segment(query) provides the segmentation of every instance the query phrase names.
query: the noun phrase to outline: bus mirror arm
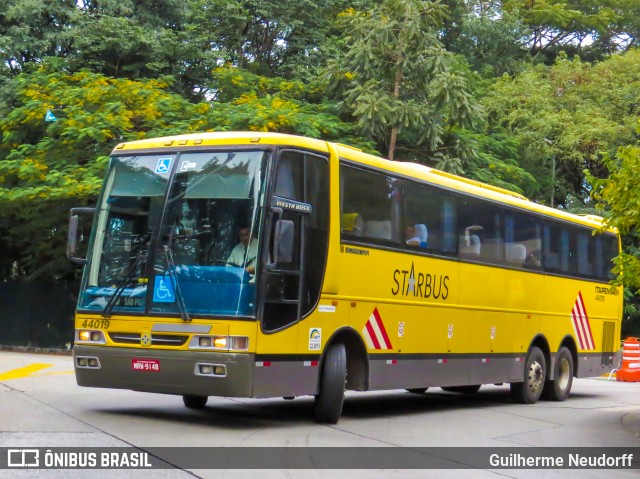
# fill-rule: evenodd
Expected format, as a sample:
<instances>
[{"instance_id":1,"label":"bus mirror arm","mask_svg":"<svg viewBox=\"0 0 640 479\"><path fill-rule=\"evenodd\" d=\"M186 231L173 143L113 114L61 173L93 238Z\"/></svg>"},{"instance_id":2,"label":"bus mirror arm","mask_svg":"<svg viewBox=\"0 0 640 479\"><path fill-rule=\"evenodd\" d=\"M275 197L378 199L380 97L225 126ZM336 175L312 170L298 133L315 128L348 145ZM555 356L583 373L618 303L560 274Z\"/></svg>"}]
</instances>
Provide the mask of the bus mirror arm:
<instances>
[{"instance_id":1,"label":"bus mirror arm","mask_svg":"<svg viewBox=\"0 0 640 479\"><path fill-rule=\"evenodd\" d=\"M86 259L77 257L75 255L77 251L78 241L78 227L80 222L79 217L79 213L90 214L95 213L95 208L83 207L78 208L71 208L70 213L68 234L67 249L67 257L72 263L82 265L86 264Z\"/></svg>"}]
</instances>

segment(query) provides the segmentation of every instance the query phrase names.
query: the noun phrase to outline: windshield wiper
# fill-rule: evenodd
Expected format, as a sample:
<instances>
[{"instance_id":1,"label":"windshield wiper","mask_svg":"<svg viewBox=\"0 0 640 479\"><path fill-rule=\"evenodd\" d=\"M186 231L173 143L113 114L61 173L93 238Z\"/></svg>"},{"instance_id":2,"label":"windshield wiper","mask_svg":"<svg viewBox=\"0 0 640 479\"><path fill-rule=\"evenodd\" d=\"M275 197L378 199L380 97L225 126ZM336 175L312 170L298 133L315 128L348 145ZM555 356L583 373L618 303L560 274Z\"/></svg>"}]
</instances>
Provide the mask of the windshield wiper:
<instances>
[{"instance_id":1,"label":"windshield wiper","mask_svg":"<svg viewBox=\"0 0 640 479\"><path fill-rule=\"evenodd\" d=\"M184 299L180 289L180 284L177 277L176 268L172 251L172 245L176 228L171 228L166 244L163 245L167 269L164 273L168 272L171 279L175 294L177 306L181 317L183 321L192 321L188 314Z\"/></svg>"},{"instance_id":2,"label":"windshield wiper","mask_svg":"<svg viewBox=\"0 0 640 479\"><path fill-rule=\"evenodd\" d=\"M166 272L168 272L171 279L175 294L177 306L181 317L183 321L191 321L191 318L189 317L184 299L180 289L180 284L177 277L176 268L172 252L170 247L172 238L171 234L168 244L164 245L165 261L166 259L167 268Z\"/></svg>"},{"instance_id":3,"label":"windshield wiper","mask_svg":"<svg viewBox=\"0 0 640 479\"><path fill-rule=\"evenodd\" d=\"M111 296L102 312L102 316L105 318L111 318L111 312L117 301L121 296L127 287L131 285L133 281L132 281L136 271L146 258L146 250L141 249L137 254L135 260L130 266L125 276L117 283L115 291Z\"/></svg>"}]
</instances>

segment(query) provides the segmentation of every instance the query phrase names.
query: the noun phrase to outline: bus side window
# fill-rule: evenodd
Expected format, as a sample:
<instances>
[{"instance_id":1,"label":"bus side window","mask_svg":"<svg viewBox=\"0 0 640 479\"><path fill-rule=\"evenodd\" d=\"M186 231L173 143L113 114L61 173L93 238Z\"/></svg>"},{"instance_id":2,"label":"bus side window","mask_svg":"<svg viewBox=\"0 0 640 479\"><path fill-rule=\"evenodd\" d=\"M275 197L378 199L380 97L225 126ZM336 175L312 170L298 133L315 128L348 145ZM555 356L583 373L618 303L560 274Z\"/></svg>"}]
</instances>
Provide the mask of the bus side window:
<instances>
[{"instance_id":1,"label":"bus side window","mask_svg":"<svg viewBox=\"0 0 640 479\"><path fill-rule=\"evenodd\" d=\"M414 251L418 248L423 248L432 253L456 253L458 245L457 230L456 201L450 195L431 186L402 180L400 186L403 196L403 209L402 213L404 238L403 246Z\"/></svg>"},{"instance_id":2,"label":"bus side window","mask_svg":"<svg viewBox=\"0 0 640 479\"><path fill-rule=\"evenodd\" d=\"M541 269L540 252L542 244L541 226L539 220L531 215L518 212L508 211L505 214L505 260L510 266L523 267L529 269Z\"/></svg>"},{"instance_id":3,"label":"bus side window","mask_svg":"<svg viewBox=\"0 0 640 479\"><path fill-rule=\"evenodd\" d=\"M358 241L372 240L372 242L399 242L399 236L394 230L394 226L398 221L397 208L396 180L392 177L355 168L342 164L340 168L341 182L341 234L347 239L351 237L359 237Z\"/></svg>"},{"instance_id":4,"label":"bus side window","mask_svg":"<svg viewBox=\"0 0 640 479\"><path fill-rule=\"evenodd\" d=\"M462 198L459 202L459 251L461 257L494 264L502 264L504 257L504 244L503 209L485 200L473 198Z\"/></svg>"}]
</instances>

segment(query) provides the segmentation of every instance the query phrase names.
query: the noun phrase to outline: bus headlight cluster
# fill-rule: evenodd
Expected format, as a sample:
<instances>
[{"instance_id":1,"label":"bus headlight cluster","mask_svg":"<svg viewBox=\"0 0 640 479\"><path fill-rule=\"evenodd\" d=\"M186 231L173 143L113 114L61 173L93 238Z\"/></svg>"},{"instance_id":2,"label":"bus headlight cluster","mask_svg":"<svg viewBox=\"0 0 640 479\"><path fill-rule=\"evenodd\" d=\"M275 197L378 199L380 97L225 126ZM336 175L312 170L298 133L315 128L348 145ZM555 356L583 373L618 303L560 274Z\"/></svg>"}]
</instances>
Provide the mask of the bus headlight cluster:
<instances>
[{"instance_id":1,"label":"bus headlight cluster","mask_svg":"<svg viewBox=\"0 0 640 479\"><path fill-rule=\"evenodd\" d=\"M189 343L189 349L203 349L225 351L244 351L248 350L249 342L249 338L244 336L194 336Z\"/></svg>"},{"instance_id":2,"label":"bus headlight cluster","mask_svg":"<svg viewBox=\"0 0 640 479\"><path fill-rule=\"evenodd\" d=\"M76 330L75 342L81 344L105 344L106 340L103 331L97 330Z\"/></svg>"}]
</instances>

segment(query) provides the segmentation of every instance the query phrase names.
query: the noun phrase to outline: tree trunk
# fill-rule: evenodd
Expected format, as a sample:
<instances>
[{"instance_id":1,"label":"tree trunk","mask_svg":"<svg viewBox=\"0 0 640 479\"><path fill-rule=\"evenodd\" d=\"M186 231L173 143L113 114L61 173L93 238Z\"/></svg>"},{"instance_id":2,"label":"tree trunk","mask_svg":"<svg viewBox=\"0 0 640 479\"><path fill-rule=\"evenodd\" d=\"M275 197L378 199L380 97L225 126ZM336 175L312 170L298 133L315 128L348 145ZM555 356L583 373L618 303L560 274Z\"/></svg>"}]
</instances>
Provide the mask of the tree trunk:
<instances>
[{"instance_id":1,"label":"tree trunk","mask_svg":"<svg viewBox=\"0 0 640 479\"><path fill-rule=\"evenodd\" d=\"M399 64L396 70L395 78L394 83L394 89L393 94L394 98L399 98L399 92L401 81L402 83L403 71L401 66L402 62L402 52L400 56ZM389 144L388 159L392 161L394 160L394 158L397 140L398 127L394 125L391 129L391 132Z\"/></svg>"},{"instance_id":2,"label":"tree trunk","mask_svg":"<svg viewBox=\"0 0 640 479\"><path fill-rule=\"evenodd\" d=\"M391 130L390 140L389 147L388 155L388 159L392 161L394 160L395 148L397 140L397 134L398 128L394 126Z\"/></svg>"}]
</instances>

